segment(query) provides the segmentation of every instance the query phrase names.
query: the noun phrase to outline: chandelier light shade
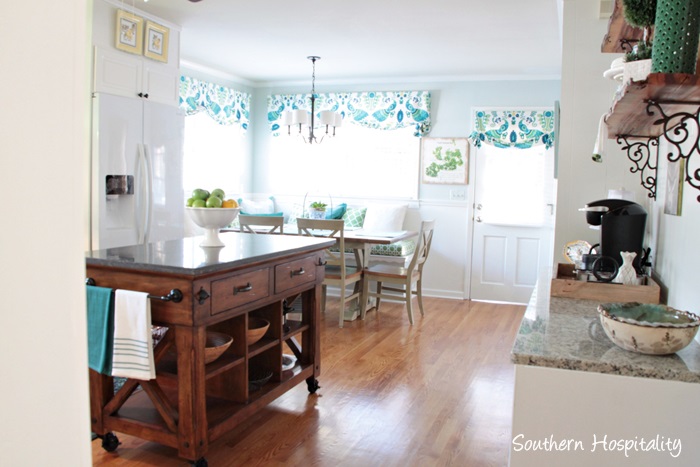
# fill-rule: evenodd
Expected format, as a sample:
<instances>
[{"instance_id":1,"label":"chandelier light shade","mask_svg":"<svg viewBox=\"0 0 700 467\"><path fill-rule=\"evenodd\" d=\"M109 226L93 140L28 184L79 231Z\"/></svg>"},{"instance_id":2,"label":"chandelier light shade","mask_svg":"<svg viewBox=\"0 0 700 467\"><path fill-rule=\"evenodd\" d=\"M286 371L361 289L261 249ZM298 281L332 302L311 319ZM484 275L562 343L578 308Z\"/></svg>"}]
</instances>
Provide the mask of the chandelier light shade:
<instances>
[{"instance_id":1,"label":"chandelier light shade","mask_svg":"<svg viewBox=\"0 0 700 467\"><path fill-rule=\"evenodd\" d=\"M336 128L341 126L342 122L342 114L329 110L324 110L317 113L316 106L315 79L315 65L316 61L320 60L320 56L310 56L306 58L312 61L312 85L310 101L310 111L302 109L294 109L286 111L282 117L282 124L287 127L288 133L291 136L293 127L303 139L307 143L320 143L325 136L334 137ZM317 128L325 131L323 135L318 139L314 132Z\"/></svg>"}]
</instances>

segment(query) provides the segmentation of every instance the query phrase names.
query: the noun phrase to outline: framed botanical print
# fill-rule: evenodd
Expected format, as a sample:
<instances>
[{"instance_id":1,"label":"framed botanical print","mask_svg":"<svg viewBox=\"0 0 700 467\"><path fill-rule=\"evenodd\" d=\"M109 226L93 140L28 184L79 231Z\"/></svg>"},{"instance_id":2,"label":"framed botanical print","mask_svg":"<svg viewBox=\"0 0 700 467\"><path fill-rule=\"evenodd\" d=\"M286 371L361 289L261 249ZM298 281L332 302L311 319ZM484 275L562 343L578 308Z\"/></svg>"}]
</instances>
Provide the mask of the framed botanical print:
<instances>
[{"instance_id":1,"label":"framed botanical print","mask_svg":"<svg viewBox=\"0 0 700 467\"><path fill-rule=\"evenodd\" d=\"M117 10L116 33L116 48L123 51L138 54L142 54L143 44L143 18L123 10Z\"/></svg>"},{"instance_id":2,"label":"framed botanical print","mask_svg":"<svg viewBox=\"0 0 700 467\"><path fill-rule=\"evenodd\" d=\"M467 138L440 138L424 137L422 140L422 183L445 184L468 184L468 166L469 146Z\"/></svg>"},{"instance_id":3,"label":"framed botanical print","mask_svg":"<svg viewBox=\"0 0 700 467\"><path fill-rule=\"evenodd\" d=\"M145 40L144 55L149 58L163 62L168 62L168 52L169 30L167 27L158 24L151 21L146 21L145 32Z\"/></svg>"}]
</instances>

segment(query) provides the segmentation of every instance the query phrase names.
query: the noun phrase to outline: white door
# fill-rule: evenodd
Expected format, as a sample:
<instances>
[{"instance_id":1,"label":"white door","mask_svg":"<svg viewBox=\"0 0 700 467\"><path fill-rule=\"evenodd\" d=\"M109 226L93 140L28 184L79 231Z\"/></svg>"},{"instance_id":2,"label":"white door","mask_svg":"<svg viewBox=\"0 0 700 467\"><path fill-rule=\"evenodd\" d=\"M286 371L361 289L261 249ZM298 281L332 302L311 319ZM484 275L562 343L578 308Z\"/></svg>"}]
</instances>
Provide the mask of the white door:
<instances>
[{"instance_id":1,"label":"white door","mask_svg":"<svg viewBox=\"0 0 700 467\"><path fill-rule=\"evenodd\" d=\"M548 150L542 145L527 149L511 148L500 148L485 144L475 150L475 171L470 292L470 298L474 300L526 303L529 299L540 271L551 266L555 208L553 203L555 190L554 169L554 149Z\"/></svg>"}]
</instances>

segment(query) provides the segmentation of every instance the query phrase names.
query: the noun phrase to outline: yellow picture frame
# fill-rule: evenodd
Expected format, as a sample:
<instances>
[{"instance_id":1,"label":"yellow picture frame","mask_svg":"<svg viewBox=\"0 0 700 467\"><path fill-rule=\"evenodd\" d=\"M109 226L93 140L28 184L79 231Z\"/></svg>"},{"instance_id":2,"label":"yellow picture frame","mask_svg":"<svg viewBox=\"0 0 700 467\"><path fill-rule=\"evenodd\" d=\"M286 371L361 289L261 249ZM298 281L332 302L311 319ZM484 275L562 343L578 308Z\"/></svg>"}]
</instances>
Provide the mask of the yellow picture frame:
<instances>
[{"instance_id":1,"label":"yellow picture frame","mask_svg":"<svg viewBox=\"0 0 700 467\"><path fill-rule=\"evenodd\" d=\"M169 31L169 28L166 27L151 21L146 21L144 46L144 56L159 61L164 62L168 62Z\"/></svg>"},{"instance_id":2,"label":"yellow picture frame","mask_svg":"<svg viewBox=\"0 0 700 467\"><path fill-rule=\"evenodd\" d=\"M123 10L117 10L116 21L116 48L123 51L141 55L143 48L143 18Z\"/></svg>"}]
</instances>

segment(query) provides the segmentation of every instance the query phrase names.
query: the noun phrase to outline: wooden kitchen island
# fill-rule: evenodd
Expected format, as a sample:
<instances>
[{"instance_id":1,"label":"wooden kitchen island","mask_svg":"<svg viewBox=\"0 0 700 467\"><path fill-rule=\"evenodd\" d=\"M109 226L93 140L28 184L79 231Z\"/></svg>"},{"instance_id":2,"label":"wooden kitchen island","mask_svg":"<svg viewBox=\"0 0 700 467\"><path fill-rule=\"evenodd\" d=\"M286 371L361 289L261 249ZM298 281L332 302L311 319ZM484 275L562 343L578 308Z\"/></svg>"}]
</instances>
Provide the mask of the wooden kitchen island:
<instances>
[{"instance_id":1,"label":"wooden kitchen island","mask_svg":"<svg viewBox=\"0 0 700 467\"><path fill-rule=\"evenodd\" d=\"M178 455L200 467L208 465L205 457L209 444L296 385L306 382L311 393L317 390L320 371L319 327L321 286L324 275L323 249L334 245L334 240L303 237L226 233L219 235L226 245L219 248L202 248L199 237L88 252L86 256L86 278L97 286L148 292L151 296L152 323L168 329L154 351L157 378L150 381L128 379L115 395L113 377L90 370L91 419L92 431L100 437L105 450L114 451L120 442L113 432L125 433L175 448ZM225 333L233 337L233 343L221 357L205 366L204 357L207 330ZM247 322L253 317L262 317L271 323L263 339L249 346L246 340ZM285 298L301 294L301 310L295 310L296 321L285 319ZM291 369L283 369L283 354L292 352L297 361ZM261 386L251 384L261 373L270 379Z\"/></svg>"}]
</instances>

